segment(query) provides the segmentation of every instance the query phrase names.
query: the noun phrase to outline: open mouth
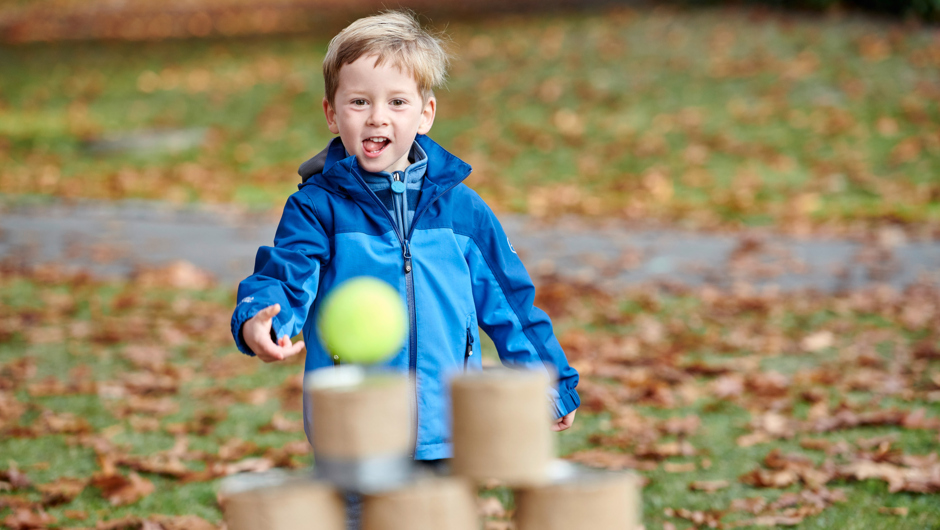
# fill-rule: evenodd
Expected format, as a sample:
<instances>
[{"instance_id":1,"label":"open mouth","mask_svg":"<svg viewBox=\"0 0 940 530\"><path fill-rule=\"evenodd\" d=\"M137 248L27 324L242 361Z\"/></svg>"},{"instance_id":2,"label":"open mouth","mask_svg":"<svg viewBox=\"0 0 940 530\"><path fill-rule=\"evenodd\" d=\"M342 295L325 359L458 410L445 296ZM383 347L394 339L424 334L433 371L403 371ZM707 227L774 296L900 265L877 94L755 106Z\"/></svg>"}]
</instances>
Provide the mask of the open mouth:
<instances>
[{"instance_id":1,"label":"open mouth","mask_svg":"<svg viewBox=\"0 0 940 530\"><path fill-rule=\"evenodd\" d=\"M391 142L388 138L382 137L371 137L366 139L362 142L365 155L371 157L377 157L382 153Z\"/></svg>"}]
</instances>

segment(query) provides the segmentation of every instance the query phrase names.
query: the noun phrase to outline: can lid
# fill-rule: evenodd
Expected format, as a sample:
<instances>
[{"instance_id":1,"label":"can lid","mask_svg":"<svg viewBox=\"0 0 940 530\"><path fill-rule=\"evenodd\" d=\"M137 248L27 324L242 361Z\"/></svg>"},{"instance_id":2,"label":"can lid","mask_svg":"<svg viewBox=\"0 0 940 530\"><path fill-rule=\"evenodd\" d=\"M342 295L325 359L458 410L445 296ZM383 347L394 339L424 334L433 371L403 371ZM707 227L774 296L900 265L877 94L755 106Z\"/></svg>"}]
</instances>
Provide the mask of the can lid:
<instances>
[{"instance_id":1,"label":"can lid","mask_svg":"<svg viewBox=\"0 0 940 530\"><path fill-rule=\"evenodd\" d=\"M233 495L249 491L263 489L279 487L296 478L290 474L280 469L273 469L268 471L262 472L240 473L226 477L220 483L220 493L225 496Z\"/></svg>"},{"instance_id":2,"label":"can lid","mask_svg":"<svg viewBox=\"0 0 940 530\"><path fill-rule=\"evenodd\" d=\"M334 367L315 370L306 372L304 384L307 389L324 389L352 387L362 384L366 377L365 371L361 366L353 365L342 365Z\"/></svg>"},{"instance_id":3,"label":"can lid","mask_svg":"<svg viewBox=\"0 0 940 530\"><path fill-rule=\"evenodd\" d=\"M318 390L345 391L369 387L379 387L391 384L401 384L407 381L406 375L380 367L364 367L357 365L341 365L335 367L323 368L306 372L304 380L305 389L309 391Z\"/></svg>"}]
</instances>

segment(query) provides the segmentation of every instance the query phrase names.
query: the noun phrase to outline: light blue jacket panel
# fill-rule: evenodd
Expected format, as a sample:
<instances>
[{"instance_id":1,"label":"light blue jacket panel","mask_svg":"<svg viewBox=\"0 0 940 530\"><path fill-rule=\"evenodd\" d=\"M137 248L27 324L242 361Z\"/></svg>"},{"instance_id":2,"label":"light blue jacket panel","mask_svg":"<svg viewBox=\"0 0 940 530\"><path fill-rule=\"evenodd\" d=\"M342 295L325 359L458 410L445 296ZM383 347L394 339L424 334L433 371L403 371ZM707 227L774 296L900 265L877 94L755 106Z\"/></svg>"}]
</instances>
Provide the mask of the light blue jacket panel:
<instances>
[{"instance_id":1,"label":"light blue jacket panel","mask_svg":"<svg viewBox=\"0 0 940 530\"><path fill-rule=\"evenodd\" d=\"M366 185L354 156L349 158L337 137L317 164L307 163L304 183L287 201L272 247L259 248L254 273L239 285L237 305L232 319L232 332L239 350L252 356L240 334L242 324L263 308L278 302L283 310L274 318L277 337L302 332L307 346L306 371L333 366L333 361L318 339L315 327L320 295L349 278L365 275L381 278L399 290L408 307L410 325L408 338L400 351L385 363L389 368L411 373L415 385L416 459L425 460L451 457L449 377L464 370L480 370L479 328L491 337L504 364L514 367L554 371L558 381L554 404L556 418L567 414L581 405L577 392L578 374L569 364L554 334L549 317L534 305L534 285L494 214L476 193L461 182L470 174L470 167L422 134L415 139L429 157L425 178L409 233L400 233L384 205ZM305 426L310 437L310 417L305 398Z\"/></svg>"}]
</instances>

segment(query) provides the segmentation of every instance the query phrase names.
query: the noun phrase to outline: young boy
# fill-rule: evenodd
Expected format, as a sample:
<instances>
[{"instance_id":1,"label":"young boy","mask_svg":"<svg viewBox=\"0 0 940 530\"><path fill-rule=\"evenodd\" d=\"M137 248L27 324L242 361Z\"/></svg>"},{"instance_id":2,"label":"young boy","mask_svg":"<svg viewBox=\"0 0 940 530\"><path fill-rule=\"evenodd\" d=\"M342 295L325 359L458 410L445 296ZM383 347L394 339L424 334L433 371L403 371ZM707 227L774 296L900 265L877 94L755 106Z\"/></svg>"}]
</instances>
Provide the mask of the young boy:
<instances>
[{"instance_id":1,"label":"young boy","mask_svg":"<svg viewBox=\"0 0 940 530\"><path fill-rule=\"evenodd\" d=\"M299 191L289 196L272 246L258 249L254 273L240 284L231 327L239 350L271 363L297 354L307 345L306 372L335 364L318 339L315 324L320 296L342 281L362 274L377 277L396 287L407 302L411 329L402 349L386 363L388 367L410 373L415 386L416 434L415 460L436 460L451 457L447 375L460 371L480 369L479 327L493 339L504 365L551 370L558 377L554 403L556 432L570 427L580 402L576 389L578 374L568 363L545 313L533 306L534 286L495 216L477 194L462 183L472 169L426 136L435 120L436 102L432 89L442 84L448 59L439 39L424 31L412 16L396 11L357 20L332 39L323 66L326 87L323 108L330 131L337 135L325 150L301 166ZM292 345L290 338L302 329L304 340ZM305 425L309 437L310 413L305 401Z\"/></svg>"}]
</instances>

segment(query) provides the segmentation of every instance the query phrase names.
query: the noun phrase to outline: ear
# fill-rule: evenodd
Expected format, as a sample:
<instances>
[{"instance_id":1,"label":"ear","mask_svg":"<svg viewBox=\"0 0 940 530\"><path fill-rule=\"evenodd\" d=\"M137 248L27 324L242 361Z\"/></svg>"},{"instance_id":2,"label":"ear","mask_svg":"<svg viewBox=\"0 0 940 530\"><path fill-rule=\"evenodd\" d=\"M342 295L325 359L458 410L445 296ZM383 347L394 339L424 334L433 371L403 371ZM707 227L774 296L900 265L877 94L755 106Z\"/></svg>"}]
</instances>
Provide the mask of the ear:
<instances>
[{"instance_id":1,"label":"ear","mask_svg":"<svg viewBox=\"0 0 940 530\"><path fill-rule=\"evenodd\" d=\"M336 113L325 96L322 103L324 112L329 129L333 134L339 134L339 128L336 119Z\"/></svg>"},{"instance_id":2,"label":"ear","mask_svg":"<svg viewBox=\"0 0 940 530\"><path fill-rule=\"evenodd\" d=\"M426 103L422 111L421 120L417 132L423 135L429 132L433 124L436 111L436 98L432 95Z\"/></svg>"}]
</instances>

